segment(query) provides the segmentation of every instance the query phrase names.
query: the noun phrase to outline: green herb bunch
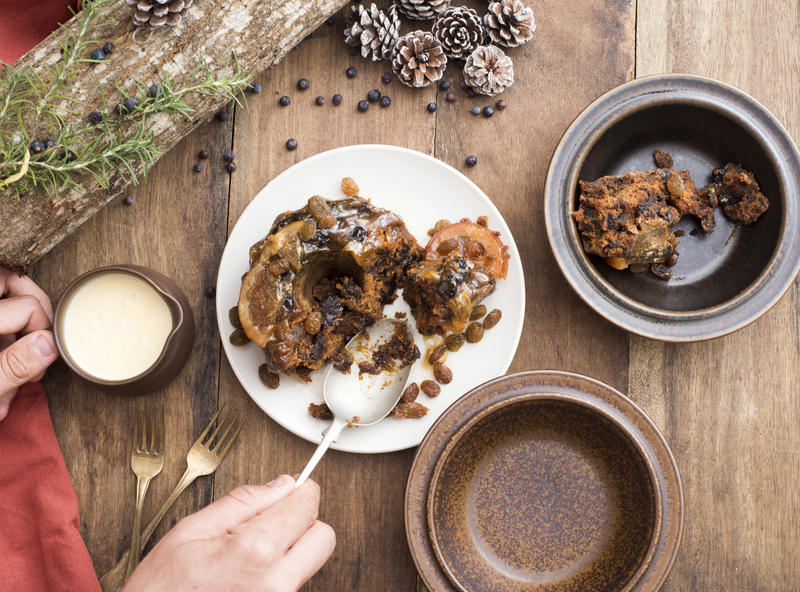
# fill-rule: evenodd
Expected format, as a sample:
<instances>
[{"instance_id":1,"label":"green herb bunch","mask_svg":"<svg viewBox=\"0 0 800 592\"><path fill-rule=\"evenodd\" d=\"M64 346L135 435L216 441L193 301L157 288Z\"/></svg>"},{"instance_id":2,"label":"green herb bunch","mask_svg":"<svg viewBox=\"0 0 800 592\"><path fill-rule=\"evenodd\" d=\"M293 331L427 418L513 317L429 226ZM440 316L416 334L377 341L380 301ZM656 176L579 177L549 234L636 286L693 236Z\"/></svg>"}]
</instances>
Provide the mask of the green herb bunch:
<instances>
[{"instance_id":1,"label":"green herb bunch","mask_svg":"<svg viewBox=\"0 0 800 592\"><path fill-rule=\"evenodd\" d=\"M137 79L126 93L116 81L101 91L101 104L93 119L81 111L87 107L79 100L80 74L88 65L99 62L87 57L92 47L103 45L94 39L98 30L113 24L111 12L118 8L118 0L84 0L81 12L75 15L75 28L61 27L61 35L55 34L61 49L61 59L36 68L0 63L0 193L21 195L35 187L43 187L51 194L68 189L82 190L87 179L91 178L106 189L118 175L126 182L138 183L137 162L145 173L154 163L160 152L150 128L154 116L161 114L189 116L193 110L185 100L192 93L241 101L252 76L243 74L234 54L221 74L214 75L203 61L199 60L185 85L179 88L173 80L168 78L150 86ZM80 115L79 123L66 124L66 115ZM113 96L116 109L108 107Z\"/></svg>"}]
</instances>

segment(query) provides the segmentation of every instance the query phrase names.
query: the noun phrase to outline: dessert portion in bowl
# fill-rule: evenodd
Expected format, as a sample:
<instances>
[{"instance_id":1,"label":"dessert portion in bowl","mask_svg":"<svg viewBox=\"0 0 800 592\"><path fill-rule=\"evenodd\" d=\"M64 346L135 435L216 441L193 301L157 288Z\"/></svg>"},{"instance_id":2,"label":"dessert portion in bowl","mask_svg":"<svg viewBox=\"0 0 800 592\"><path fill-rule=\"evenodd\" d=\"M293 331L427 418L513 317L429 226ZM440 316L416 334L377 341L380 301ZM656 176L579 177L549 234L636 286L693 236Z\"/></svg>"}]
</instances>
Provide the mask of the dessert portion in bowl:
<instances>
[{"instance_id":1,"label":"dessert portion in bowl","mask_svg":"<svg viewBox=\"0 0 800 592\"><path fill-rule=\"evenodd\" d=\"M716 229L715 208L720 205L724 215L737 225L752 225L769 208L769 200L762 192L753 174L738 165L730 163L713 171L711 183L698 190L688 171L673 169L673 156L662 150L654 151L655 169L644 172L630 172L623 175L605 176L593 181L580 181L579 207L572 214L580 232L585 253L601 256L609 266L619 270L628 269L635 273L649 269L658 279L669 280L672 275L670 268L677 264L680 233L671 230L684 215L692 215L698 219L704 232L711 235Z\"/></svg>"},{"instance_id":2,"label":"dessert portion in bowl","mask_svg":"<svg viewBox=\"0 0 800 592\"><path fill-rule=\"evenodd\" d=\"M275 219L266 237L250 247L250 269L243 277L238 305L230 310L231 321L236 328L230 339L235 346L253 342L264 350L265 362L259 367L259 376L269 388L278 388L281 374L311 382L312 372L331 362L343 372L350 367L342 355L348 340L383 317L384 306L393 302L401 289L421 335L435 337L423 360L431 365L435 381L423 381L422 391L430 397L438 393L438 384L450 382L453 373L443 364L448 351L457 351L466 341L475 342L500 320L500 311L487 312L481 302L495 290L497 281L506 277L508 266L508 249L482 216L476 223L465 219L453 224L443 220L436 223L427 246L423 249L398 215L359 196L358 185L347 177L341 182L346 198L333 200L313 195L303 208L283 213ZM415 400L420 388L412 382L395 411L395 417L422 417L428 410ZM313 404L308 411L319 419L327 416L326 408ZM413 362L422 356L415 345L416 353L404 350L403 359Z\"/></svg>"}]
</instances>

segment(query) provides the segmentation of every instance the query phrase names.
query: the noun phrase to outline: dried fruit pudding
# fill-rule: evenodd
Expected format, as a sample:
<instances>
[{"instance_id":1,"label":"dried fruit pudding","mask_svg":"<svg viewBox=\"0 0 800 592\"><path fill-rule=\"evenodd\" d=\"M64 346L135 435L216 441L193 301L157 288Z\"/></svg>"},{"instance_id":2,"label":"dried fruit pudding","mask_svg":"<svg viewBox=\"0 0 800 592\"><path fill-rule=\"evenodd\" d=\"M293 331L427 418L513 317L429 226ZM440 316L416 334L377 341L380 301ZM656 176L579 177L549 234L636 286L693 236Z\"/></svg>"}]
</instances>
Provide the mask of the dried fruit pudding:
<instances>
[{"instance_id":1,"label":"dried fruit pudding","mask_svg":"<svg viewBox=\"0 0 800 592\"><path fill-rule=\"evenodd\" d=\"M383 307L394 300L401 288L421 334L445 336L436 350L441 354L429 362L435 379L442 385L452 381L452 371L443 363L447 351L457 351L465 342L476 343L500 318L500 310L488 314L481 301L494 291L497 280L507 277L509 250L481 216L476 224L465 218L455 224L440 220L425 250L420 246L397 215L358 196L358 185L347 177L342 182L342 191L349 197L334 201L313 195L304 208L278 215L266 237L250 248L250 269L243 277L238 306L231 310L231 322L237 328L230 340L237 346L252 341L264 349L266 361L258 370L262 381L271 388L278 388L280 373L310 381L311 372L330 362L341 371L348 372L352 363L344 347L351 338L383 317ZM370 363L359 365L359 373L378 373L396 362L408 366L421 356L413 340L395 339L376 351ZM404 400L394 417L422 417L428 408L412 400ZM311 404L309 412L320 419L330 414L325 406Z\"/></svg>"},{"instance_id":2,"label":"dried fruit pudding","mask_svg":"<svg viewBox=\"0 0 800 592\"><path fill-rule=\"evenodd\" d=\"M243 279L238 306L239 318L247 337L265 349L268 370L308 379L310 372L319 368L339 352L350 338L381 317L384 304L392 301L409 268L422 258L422 250L398 216L356 196L332 202L315 195L304 208L280 215L273 224L269 234L250 249L251 267Z\"/></svg>"},{"instance_id":3,"label":"dried fruit pudding","mask_svg":"<svg viewBox=\"0 0 800 592\"><path fill-rule=\"evenodd\" d=\"M672 168L673 158L669 153L659 150L654 153L655 165L663 167L645 172L630 172L623 175L602 177L594 181L580 181L579 207L573 213L586 253L601 256L611 267L638 272L648 268L658 277L665 280L671 277L670 267L677 262L677 246L679 242L672 228L684 215L690 214L698 218L706 234L713 233L716 227L714 208L721 204L725 215L734 222L741 224L752 224L768 209L768 199L761 193L753 174L732 163L714 171L712 183L698 190L688 171L678 171Z\"/></svg>"}]
</instances>

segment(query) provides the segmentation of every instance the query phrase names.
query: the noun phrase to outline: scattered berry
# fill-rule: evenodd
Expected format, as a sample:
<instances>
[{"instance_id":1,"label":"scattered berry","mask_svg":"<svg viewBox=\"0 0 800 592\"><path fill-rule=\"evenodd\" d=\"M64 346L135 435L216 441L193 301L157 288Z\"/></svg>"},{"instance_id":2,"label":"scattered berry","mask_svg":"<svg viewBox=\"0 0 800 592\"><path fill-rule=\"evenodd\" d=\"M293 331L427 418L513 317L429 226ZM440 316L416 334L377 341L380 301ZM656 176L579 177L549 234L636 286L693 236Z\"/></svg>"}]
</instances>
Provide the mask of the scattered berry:
<instances>
[{"instance_id":1,"label":"scattered berry","mask_svg":"<svg viewBox=\"0 0 800 592\"><path fill-rule=\"evenodd\" d=\"M380 99L381 95L380 91L377 89L371 89L367 94L367 100L370 102L376 102Z\"/></svg>"},{"instance_id":2,"label":"scattered berry","mask_svg":"<svg viewBox=\"0 0 800 592\"><path fill-rule=\"evenodd\" d=\"M193 168L193 169L195 173L199 173L203 171L203 167L202 163L196 163Z\"/></svg>"},{"instance_id":3,"label":"scattered berry","mask_svg":"<svg viewBox=\"0 0 800 592\"><path fill-rule=\"evenodd\" d=\"M444 80L440 82L439 87L441 90L445 90L445 91L450 89L451 84L448 80Z\"/></svg>"},{"instance_id":4,"label":"scattered berry","mask_svg":"<svg viewBox=\"0 0 800 592\"><path fill-rule=\"evenodd\" d=\"M232 162L235 158L235 154L233 150L228 150L224 152L223 156L223 160L228 163Z\"/></svg>"},{"instance_id":5,"label":"scattered berry","mask_svg":"<svg viewBox=\"0 0 800 592\"><path fill-rule=\"evenodd\" d=\"M459 83L459 85L462 90L466 90L468 87L468 85L466 81L462 79Z\"/></svg>"},{"instance_id":6,"label":"scattered berry","mask_svg":"<svg viewBox=\"0 0 800 592\"><path fill-rule=\"evenodd\" d=\"M357 47L350 47L349 49L349 53L351 56L355 56L359 54L359 48Z\"/></svg>"},{"instance_id":7,"label":"scattered berry","mask_svg":"<svg viewBox=\"0 0 800 592\"><path fill-rule=\"evenodd\" d=\"M352 78L356 77L357 73L357 69L355 67L351 66L346 69L345 73L347 77L352 79Z\"/></svg>"},{"instance_id":8,"label":"scattered berry","mask_svg":"<svg viewBox=\"0 0 800 592\"><path fill-rule=\"evenodd\" d=\"M237 165L233 162L228 162L226 165L226 170L230 173L236 171L237 167Z\"/></svg>"},{"instance_id":9,"label":"scattered berry","mask_svg":"<svg viewBox=\"0 0 800 592\"><path fill-rule=\"evenodd\" d=\"M225 110L220 110L216 115L216 119L221 122L226 122L229 118L229 113Z\"/></svg>"},{"instance_id":10,"label":"scattered berry","mask_svg":"<svg viewBox=\"0 0 800 592\"><path fill-rule=\"evenodd\" d=\"M477 163L478 162L477 157L473 155L469 155L465 160L465 163L467 167L474 167Z\"/></svg>"},{"instance_id":11,"label":"scattered berry","mask_svg":"<svg viewBox=\"0 0 800 592\"><path fill-rule=\"evenodd\" d=\"M445 97L445 100L450 103L453 103L457 101L457 95L453 92L448 92Z\"/></svg>"},{"instance_id":12,"label":"scattered berry","mask_svg":"<svg viewBox=\"0 0 800 592\"><path fill-rule=\"evenodd\" d=\"M198 158L202 160L208 159L209 157L209 151L205 149L201 149L198 154Z\"/></svg>"},{"instance_id":13,"label":"scattered berry","mask_svg":"<svg viewBox=\"0 0 800 592\"><path fill-rule=\"evenodd\" d=\"M380 98L380 99L379 103L381 107L387 107L391 105L391 99L389 96L385 95Z\"/></svg>"},{"instance_id":14,"label":"scattered berry","mask_svg":"<svg viewBox=\"0 0 800 592\"><path fill-rule=\"evenodd\" d=\"M63 161L69 162L74 161L77 157L77 155L72 150L68 149L64 152L63 152L59 155L60 159L65 160Z\"/></svg>"},{"instance_id":15,"label":"scattered berry","mask_svg":"<svg viewBox=\"0 0 800 592\"><path fill-rule=\"evenodd\" d=\"M324 105L325 101L324 97L322 96L317 96L315 100L315 104L318 106L320 106Z\"/></svg>"},{"instance_id":16,"label":"scattered berry","mask_svg":"<svg viewBox=\"0 0 800 592\"><path fill-rule=\"evenodd\" d=\"M480 107L476 105L477 106L473 106L471 110L471 113L476 116L481 114L481 109Z\"/></svg>"},{"instance_id":17,"label":"scattered berry","mask_svg":"<svg viewBox=\"0 0 800 592\"><path fill-rule=\"evenodd\" d=\"M366 100L362 100L358 102L357 106L357 110L362 113L367 111L369 107L369 104Z\"/></svg>"},{"instance_id":18,"label":"scattered berry","mask_svg":"<svg viewBox=\"0 0 800 592\"><path fill-rule=\"evenodd\" d=\"M393 76L391 72L384 72L381 78L381 79L384 84L388 84L392 82L393 78Z\"/></svg>"},{"instance_id":19,"label":"scattered berry","mask_svg":"<svg viewBox=\"0 0 800 592\"><path fill-rule=\"evenodd\" d=\"M342 95L340 94L334 94L332 98L332 102L334 106L339 106L342 102Z\"/></svg>"},{"instance_id":20,"label":"scattered berry","mask_svg":"<svg viewBox=\"0 0 800 592\"><path fill-rule=\"evenodd\" d=\"M490 106L485 106L483 109L483 116L487 118L492 117L494 114L494 108Z\"/></svg>"},{"instance_id":21,"label":"scattered berry","mask_svg":"<svg viewBox=\"0 0 800 592\"><path fill-rule=\"evenodd\" d=\"M98 48L99 49L95 49L91 52L90 57L92 60L101 61L105 60L106 56L103 50Z\"/></svg>"},{"instance_id":22,"label":"scattered berry","mask_svg":"<svg viewBox=\"0 0 800 592\"><path fill-rule=\"evenodd\" d=\"M307 79L303 78L302 78L298 80L297 84L297 88L302 91L306 90L310 87L310 83Z\"/></svg>"},{"instance_id":23,"label":"scattered berry","mask_svg":"<svg viewBox=\"0 0 800 592\"><path fill-rule=\"evenodd\" d=\"M119 115L126 115L130 113L135 109L138 104L136 100L132 98L126 98L123 102L115 107L115 112Z\"/></svg>"},{"instance_id":24,"label":"scattered berry","mask_svg":"<svg viewBox=\"0 0 800 592\"><path fill-rule=\"evenodd\" d=\"M44 140L45 148L49 149L50 148L54 147L54 142L53 140L48 138L49 139Z\"/></svg>"},{"instance_id":25,"label":"scattered berry","mask_svg":"<svg viewBox=\"0 0 800 592\"><path fill-rule=\"evenodd\" d=\"M255 83L247 86L247 90L255 94L258 94L262 92L262 87L259 83Z\"/></svg>"},{"instance_id":26,"label":"scattered berry","mask_svg":"<svg viewBox=\"0 0 800 592\"><path fill-rule=\"evenodd\" d=\"M335 13L334 15L333 15L327 19L326 23L330 26L332 26L336 23L337 19L337 17Z\"/></svg>"},{"instance_id":27,"label":"scattered berry","mask_svg":"<svg viewBox=\"0 0 800 592\"><path fill-rule=\"evenodd\" d=\"M501 99L496 102L495 107L497 110L501 110L501 111L505 109L507 105L505 101Z\"/></svg>"},{"instance_id":28,"label":"scattered berry","mask_svg":"<svg viewBox=\"0 0 800 592\"><path fill-rule=\"evenodd\" d=\"M90 123L94 125L97 125L103 121L103 114L98 111L94 111L89 114L87 118Z\"/></svg>"},{"instance_id":29,"label":"scattered berry","mask_svg":"<svg viewBox=\"0 0 800 592\"><path fill-rule=\"evenodd\" d=\"M115 45L111 42L105 42L102 47L103 52L108 55L112 53L115 48Z\"/></svg>"},{"instance_id":30,"label":"scattered berry","mask_svg":"<svg viewBox=\"0 0 800 592\"><path fill-rule=\"evenodd\" d=\"M161 94L161 90L159 85L155 83L150 85L148 89L148 93L149 97L154 98L158 98Z\"/></svg>"},{"instance_id":31,"label":"scattered berry","mask_svg":"<svg viewBox=\"0 0 800 592\"><path fill-rule=\"evenodd\" d=\"M288 138L285 144L287 150L292 151L296 150L298 146L298 142L297 140L293 138Z\"/></svg>"},{"instance_id":32,"label":"scattered berry","mask_svg":"<svg viewBox=\"0 0 800 592\"><path fill-rule=\"evenodd\" d=\"M437 109L437 104L434 102L430 102L432 103L428 103L426 108L429 113L434 113Z\"/></svg>"},{"instance_id":33,"label":"scattered berry","mask_svg":"<svg viewBox=\"0 0 800 592\"><path fill-rule=\"evenodd\" d=\"M285 95L280 97L278 102L280 106L285 107L289 105L291 101L290 97Z\"/></svg>"},{"instance_id":34,"label":"scattered berry","mask_svg":"<svg viewBox=\"0 0 800 592\"><path fill-rule=\"evenodd\" d=\"M134 204L134 197L130 195L129 195L124 198L123 202L126 206L130 206Z\"/></svg>"},{"instance_id":35,"label":"scattered berry","mask_svg":"<svg viewBox=\"0 0 800 592\"><path fill-rule=\"evenodd\" d=\"M34 154L38 154L44 151L45 147L43 143L39 140L35 140L29 145L30 152Z\"/></svg>"},{"instance_id":36,"label":"scattered berry","mask_svg":"<svg viewBox=\"0 0 800 592\"><path fill-rule=\"evenodd\" d=\"M469 98L474 98L478 95L477 94L474 89L470 87L466 89L465 93L468 99Z\"/></svg>"}]
</instances>

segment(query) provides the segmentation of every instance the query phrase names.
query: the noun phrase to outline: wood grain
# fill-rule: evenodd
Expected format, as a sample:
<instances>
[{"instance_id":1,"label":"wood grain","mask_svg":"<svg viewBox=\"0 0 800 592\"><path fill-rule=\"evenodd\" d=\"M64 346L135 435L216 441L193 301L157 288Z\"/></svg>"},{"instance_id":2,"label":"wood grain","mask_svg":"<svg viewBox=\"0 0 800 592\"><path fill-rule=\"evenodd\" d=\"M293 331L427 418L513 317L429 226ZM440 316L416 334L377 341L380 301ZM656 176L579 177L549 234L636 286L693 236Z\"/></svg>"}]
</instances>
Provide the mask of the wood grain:
<instances>
[{"instance_id":1,"label":"wood grain","mask_svg":"<svg viewBox=\"0 0 800 592\"><path fill-rule=\"evenodd\" d=\"M666 590L797 590L800 586L800 498L795 494L800 475L800 307L797 283L777 305L759 321L734 335L704 343L672 345L631 338L630 394L657 422L671 445L682 475L686 503L684 539ZM800 137L800 106L792 99L800 82L800 47L796 42L800 9L794 0L768 2L735 0L638 0L637 76L673 71L707 75L744 89L773 112L795 138Z\"/></svg>"},{"instance_id":2,"label":"wood grain","mask_svg":"<svg viewBox=\"0 0 800 592\"><path fill-rule=\"evenodd\" d=\"M232 2L198 2L177 27L156 30L144 48L134 41L130 8L121 4L108 17L108 21L116 24L98 29L95 33L116 44L115 53L104 64L78 64L80 86L73 96L87 109L81 112L72 105L64 115L65 126L76 125L92 110L100 109L104 95L112 105L122 98L110 91L115 83L127 93L136 94L136 80L150 84L168 76L176 89L187 86L200 56L211 71L222 72L229 63L234 49L239 64L245 73L258 72L276 63L298 42L347 0L291 0L236 0ZM48 195L41 187L29 192L17 200L5 194L0 201L0 218L8 231L0 235L0 266L24 269L73 232L90 217L125 189L126 182L119 174L111 173L108 187L104 189L91 178L81 179L85 189L64 190L57 195ZM149 122L157 147L167 150L213 115L225 103L224 99L202 94L191 94L183 98L193 110L192 117L172 117L163 113L153 116ZM59 59L59 43L66 31L60 31L30 50L14 66L40 70L49 62ZM131 167L140 178L145 165L140 162L132 162ZM28 122L28 129L33 138L36 122ZM75 18L64 25L71 30L76 28ZM133 132L132 126L121 132L128 138Z\"/></svg>"},{"instance_id":3,"label":"wood grain","mask_svg":"<svg viewBox=\"0 0 800 592\"><path fill-rule=\"evenodd\" d=\"M119 199L41 260L32 270L32 275L54 300L74 277L96 267L123 262L149 266L173 278L186 294L194 313L197 331L193 352L185 369L167 388L146 397L130 398L101 394L80 381L60 362L48 371L45 381L54 424L77 494L82 521L81 530L99 575L104 574L127 547L133 516L135 479L128 465L135 405L163 407L167 420L167 454L163 473L153 480L144 508L144 524L150 519L184 471L186 451L216 409L219 349L213 299L205 296L205 287L215 285L217 263L225 241L229 175L224 169L220 153L231 143L232 125L215 122L203 126L160 161L144 185L130 192L135 198L134 206L126 206ZM180 498L155 536L160 536L177 519L211 502L212 478L203 478ZM213 154L202 175L191 172L196 153L202 148L209 148Z\"/></svg>"}]
</instances>

